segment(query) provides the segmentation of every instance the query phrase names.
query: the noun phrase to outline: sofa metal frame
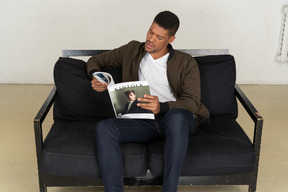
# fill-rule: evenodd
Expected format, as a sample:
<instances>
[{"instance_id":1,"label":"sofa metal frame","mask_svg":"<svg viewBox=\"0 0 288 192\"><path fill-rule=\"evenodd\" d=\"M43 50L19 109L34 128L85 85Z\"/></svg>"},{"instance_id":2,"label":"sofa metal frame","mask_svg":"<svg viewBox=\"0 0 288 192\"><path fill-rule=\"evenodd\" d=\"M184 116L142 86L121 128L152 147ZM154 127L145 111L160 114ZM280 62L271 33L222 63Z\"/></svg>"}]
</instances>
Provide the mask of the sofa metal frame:
<instances>
[{"instance_id":1,"label":"sofa metal frame","mask_svg":"<svg viewBox=\"0 0 288 192\"><path fill-rule=\"evenodd\" d=\"M249 173L209 176L180 176L179 185L248 185L249 187L248 192L255 192L256 190L259 161L263 121L262 117L237 84L236 83L234 88L235 92L235 95L251 118L254 123L253 145L256 155L253 172ZM47 192L47 187L64 187L73 186L77 187L90 186L104 186L101 179L90 178L72 177L48 175L41 172L41 162L43 143L43 132L42 125L53 104L55 99L57 96L57 88L54 86L47 98L34 119L34 125L36 148L40 192ZM124 186L157 186L162 184L162 177L152 177L149 173L144 177L124 178ZM228 54L228 49L187 49L182 51L191 54L192 56ZM87 56L93 56L108 50L62 50L62 57Z\"/></svg>"}]
</instances>

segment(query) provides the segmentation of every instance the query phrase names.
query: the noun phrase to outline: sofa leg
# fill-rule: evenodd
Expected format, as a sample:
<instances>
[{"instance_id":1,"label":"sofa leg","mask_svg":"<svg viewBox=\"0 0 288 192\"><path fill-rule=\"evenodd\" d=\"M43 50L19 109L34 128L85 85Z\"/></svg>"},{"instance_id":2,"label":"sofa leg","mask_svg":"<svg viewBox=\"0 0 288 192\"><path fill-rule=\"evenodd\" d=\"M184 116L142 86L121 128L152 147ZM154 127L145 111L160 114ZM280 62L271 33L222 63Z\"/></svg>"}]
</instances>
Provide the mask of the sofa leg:
<instances>
[{"instance_id":1,"label":"sofa leg","mask_svg":"<svg viewBox=\"0 0 288 192\"><path fill-rule=\"evenodd\" d=\"M47 192L47 187L43 186L40 186L40 192Z\"/></svg>"},{"instance_id":2,"label":"sofa leg","mask_svg":"<svg viewBox=\"0 0 288 192\"><path fill-rule=\"evenodd\" d=\"M39 174L39 186L40 192L47 192L47 187L44 180L44 176L41 174Z\"/></svg>"},{"instance_id":3,"label":"sofa leg","mask_svg":"<svg viewBox=\"0 0 288 192\"><path fill-rule=\"evenodd\" d=\"M247 191L252 192L256 192L257 181L258 171L258 164L257 166L253 166L255 167L254 170L251 174L251 178L249 188L249 190Z\"/></svg>"},{"instance_id":4,"label":"sofa leg","mask_svg":"<svg viewBox=\"0 0 288 192\"><path fill-rule=\"evenodd\" d=\"M249 189L248 191L251 192L256 192L257 178L258 177L253 177L253 174L250 182Z\"/></svg>"},{"instance_id":5,"label":"sofa leg","mask_svg":"<svg viewBox=\"0 0 288 192\"><path fill-rule=\"evenodd\" d=\"M254 184L250 184L249 186L249 190L247 191L252 192L256 192L256 185Z\"/></svg>"},{"instance_id":6,"label":"sofa leg","mask_svg":"<svg viewBox=\"0 0 288 192\"><path fill-rule=\"evenodd\" d=\"M39 182L39 184L40 192L47 192L47 186L44 186L46 185L42 182Z\"/></svg>"}]
</instances>

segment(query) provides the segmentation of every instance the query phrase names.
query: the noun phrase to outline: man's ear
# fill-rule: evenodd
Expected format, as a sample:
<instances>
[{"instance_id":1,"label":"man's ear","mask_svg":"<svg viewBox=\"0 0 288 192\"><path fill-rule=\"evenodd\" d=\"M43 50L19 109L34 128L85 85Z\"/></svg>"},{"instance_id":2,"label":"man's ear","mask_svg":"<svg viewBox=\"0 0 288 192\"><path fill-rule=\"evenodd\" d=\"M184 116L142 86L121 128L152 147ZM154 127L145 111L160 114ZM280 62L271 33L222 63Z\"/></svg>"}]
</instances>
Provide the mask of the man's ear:
<instances>
[{"instance_id":1,"label":"man's ear","mask_svg":"<svg viewBox=\"0 0 288 192\"><path fill-rule=\"evenodd\" d=\"M175 36L171 36L168 41L170 45L173 41L174 41L176 37Z\"/></svg>"}]
</instances>

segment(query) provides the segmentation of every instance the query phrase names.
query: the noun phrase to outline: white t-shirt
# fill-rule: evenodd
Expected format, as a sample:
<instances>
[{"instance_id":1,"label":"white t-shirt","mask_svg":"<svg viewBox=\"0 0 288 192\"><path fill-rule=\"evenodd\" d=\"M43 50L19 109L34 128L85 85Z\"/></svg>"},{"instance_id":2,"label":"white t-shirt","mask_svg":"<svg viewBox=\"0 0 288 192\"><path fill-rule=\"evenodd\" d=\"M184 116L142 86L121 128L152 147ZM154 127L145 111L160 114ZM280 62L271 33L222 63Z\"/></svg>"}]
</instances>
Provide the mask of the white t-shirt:
<instances>
[{"instance_id":1,"label":"white t-shirt","mask_svg":"<svg viewBox=\"0 0 288 192\"><path fill-rule=\"evenodd\" d=\"M169 53L168 53L164 56L158 59L154 60L154 58L148 53L146 53L146 54L143 58L140 64L138 74L140 82L145 80L149 82L150 92L151 96L152 95L158 96L160 102L175 101L176 101L176 99L173 94L170 87L167 77L167 63L169 55Z\"/></svg>"}]
</instances>

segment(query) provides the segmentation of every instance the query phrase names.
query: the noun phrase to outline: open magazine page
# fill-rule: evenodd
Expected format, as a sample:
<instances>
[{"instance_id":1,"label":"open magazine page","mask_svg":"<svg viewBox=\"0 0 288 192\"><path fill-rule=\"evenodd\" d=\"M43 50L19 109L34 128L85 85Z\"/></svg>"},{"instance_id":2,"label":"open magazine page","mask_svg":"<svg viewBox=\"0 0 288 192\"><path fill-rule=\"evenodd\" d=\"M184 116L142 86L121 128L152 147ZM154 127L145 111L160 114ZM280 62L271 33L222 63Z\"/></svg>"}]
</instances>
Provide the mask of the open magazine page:
<instances>
[{"instance_id":1,"label":"open magazine page","mask_svg":"<svg viewBox=\"0 0 288 192\"><path fill-rule=\"evenodd\" d=\"M113 85L115 84L113 78L109 73L103 72L94 72L93 75L98 81L106 83L108 85Z\"/></svg>"},{"instance_id":2,"label":"open magazine page","mask_svg":"<svg viewBox=\"0 0 288 192\"><path fill-rule=\"evenodd\" d=\"M152 111L141 108L136 104L140 102L136 98L142 97L146 94L150 94L150 91L148 81L134 81L122 83L115 84L113 78L109 73L103 72L96 72L92 74L96 78L101 82L105 82L108 86L108 90L109 94L115 114L116 118L124 118L147 119L156 119Z\"/></svg>"},{"instance_id":3,"label":"open magazine page","mask_svg":"<svg viewBox=\"0 0 288 192\"><path fill-rule=\"evenodd\" d=\"M147 81L131 81L133 82L117 83L119 84L109 85L108 88L109 94L111 99L115 114L117 118L125 118L146 119L155 119L153 112L142 108L136 105L140 102L136 100L138 99L136 98L142 97L146 94L150 94L150 91L149 86Z\"/></svg>"}]
</instances>

